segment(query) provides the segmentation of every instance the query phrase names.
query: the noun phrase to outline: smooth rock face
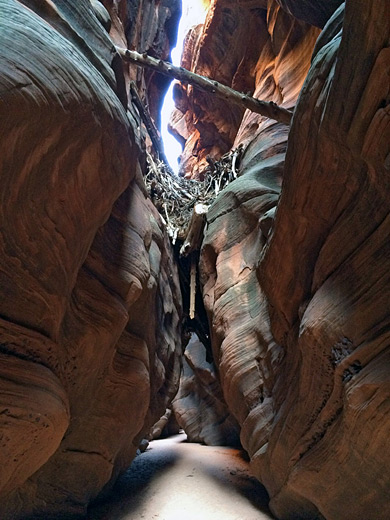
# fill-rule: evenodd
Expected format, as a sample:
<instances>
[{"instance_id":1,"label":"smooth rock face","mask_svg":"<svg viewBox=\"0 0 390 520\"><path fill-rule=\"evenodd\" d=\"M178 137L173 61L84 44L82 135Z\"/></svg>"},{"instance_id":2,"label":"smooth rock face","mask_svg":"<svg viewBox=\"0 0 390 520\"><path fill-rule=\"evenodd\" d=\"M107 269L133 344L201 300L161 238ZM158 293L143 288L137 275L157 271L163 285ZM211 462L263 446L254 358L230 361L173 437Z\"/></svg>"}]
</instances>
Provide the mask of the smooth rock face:
<instances>
[{"instance_id":1,"label":"smooth rock face","mask_svg":"<svg viewBox=\"0 0 390 520\"><path fill-rule=\"evenodd\" d=\"M288 127L247 111L235 139L234 147L242 145L245 149L240 166L241 177L224 190L210 209L200 265L202 273L203 294L211 328L213 353L218 375L222 383L223 393L229 408L241 425L241 439L247 450L267 439L268 430L273 417L272 399L273 367L281 355L281 349L272 338L268 316L267 301L257 282L256 266L273 224L273 214L280 192L288 133ZM262 46L258 49L253 72L256 83L255 96L291 107L296 101L308 69L318 30L294 19L275 4L258 20ZM208 406L208 395L203 392L204 405L200 401L200 393L195 391L193 373L187 368L187 386L182 388L188 403L179 401L183 426L188 434L189 424L198 437L204 423L202 406ZM245 55L241 62L242 67L249 67ZM246 17L254 17L251 10Z\"/></svg>"},{"instance_id":2,"label":"smooth rock face","mask_svg":"<svg viewBox=\"0 0 390 520\"><path fill-rule=\"evenodd\" d=\"M241 176L221 193L210 209L201 260L203 294L211 326L213 351L226 403L241 425L241 441L251 457L253 471L270 493L272 509L277 518L342 520L352 518L389 519L390 461L386 446L390 429L389 398L390 391L388 343L390 290L388 241L389 231L388 177L389 135L389 62L390 22L386 14L389 2L356 0L337 10L317 42L311 67L299 97L290 133L285 166L287 130L280 125L256 120L252 132L247 122L259 116L246 115L234 143L247 145L240 167ZM267 18L273 45L294 49L301 69L292 68L296 78L281 91L291 105L296 99L310 63L309 31L300 41L288 27L287 20L271 1ZM287 73L294 51L280 59L280 65ZM255 89L265 91L260 74ZM283 23L279 26L272 23L275 13Z\"/></svg>"},{"instance_id":3,"label":"smooth rock face","mask_svg":"<svg viewBox=\"0 0 390 520\"><path fill-rule=\"evenodd\" d=\"M342 36L331 23L318 45L313 62L299 101L290 134L282 194L278 207L273 237L259 268L259 275L272 307L272 325L275 337L284 344L285 354L275 391L278 412L267 451L255 455L255 465L273 498L271 504L278 516L286 518L314 505L322 516L328 519L367 518L385 519L389 517L390 461L386 447L390 426L389 403L390 388L388 342L389 319L388 306L390 299L388 237L389 232L388 201L389 181L387 159L389 152L389 85L383 79L390 71L389 51L390 23L387 15L388 3L355 1L347 5ZM342 19L341 12L335 14L338 20Z\"/></svg>"},{"instance_id":4,"label":"smooth rock face","mask_svg":"<svg viewBox=\"0 0 390 520\"><path fill-rule=\"evenodd\" d=\"M274 382L273 373L282 355L282 351L272 338L265 297L257 281L256 266L266 240L259 217L269 214L277 203L279 188L276 180L283 167L283 160L276 156L250 169L223 191L208 212L208 226L204 241L200 266L205 306L209 315L214 360L217 365L224 397L230 410L241 426L241 440L245 449L251 454L255 448L266 443L273 419L273 406L272 393Z\"/></svg>"},{"instance_id":5,"label":"smooth rock face","mask_svg":"<svg viewBox=\"0 0 390 520\"><path fill-rule=\"evenodd\" d=\"M225 445L230 446L239 445L239 428L238 424L227 408L215 369L214 365L206 360L206 349L194 333L184 352L183 369L178 392L173 402L173 409L179 425L186 431L188 442L199 442L211 446Z\"/></svg>"},{"instance_id":6,"label":"smooth rock face","mask_svg":"<svg viewBox=\"0 0 390 520\"><path fill-rule=\"evenodd\" d=\"M107 489L118 473L129 465L144 434L162 414L177 389L180 371L180 299L178 279L168 240L156 210L145 194L133 129L125 109L127 102L124 78L113 45L89 2L26 2L29 8L13 0L4 0L0 6L1 59L0 64L0 171L2 187L0 205L0 513L1 519L75 517L84 513L87 505L103 488Z\"/></svg>"},{"instance_id":7,"label":"smooth rock face","mask_svg":"<svg viewBox=\"0 0 390 520\"><path fill-rule=\"evenodd\" d=\"M247 87L261 98L296 108L291 129L247 112L242 116L186 90L180 99L176 130L187 140L184 161L200 176L208 154L217 157L232 146L244 145L239 178L228 186L210 208L200 264L204 300L209 318L214 361L225 402L241 427L241 441L251 457L252 471L267 488L275 516L281 519L388 520L390 479L388 442L390 426L389 334L390 270L389 231L389 126L390 24L387 0L351 0L332 15L316 43L311 66L310 60L318 30L296 20L273 1L213 2L206 24L193 31L185 60L193 59L211 73L222 62L217 79ZM119 23L130 13L137 21L140 11L126 11L128 3L105 1L111 24L104 11L86 1L3 0L0 5L0 143L1 149L0 250L0 516L3 520L76 518L84 515L87 504L102 491L107 492L118 474L129 465L143 437L163 414L179 383L180 299L176 270L161 220L143 191L139 150L127 106L126 85L135 70L123 70L106 31L117 42L126 40ZM177 405L192 434L205 442L230 432L215 429L215 411L222 402L214 375L199 344L189 349ZM338 3L286 1L282 4L294 15L322 27ZM145 2L130 1L132 7L146 6ZM162 27L148 18L147 27ZM219 399L210 402L209 388ZM191 414L195 405L203 413Z\"/></svg>"}]
</instances>

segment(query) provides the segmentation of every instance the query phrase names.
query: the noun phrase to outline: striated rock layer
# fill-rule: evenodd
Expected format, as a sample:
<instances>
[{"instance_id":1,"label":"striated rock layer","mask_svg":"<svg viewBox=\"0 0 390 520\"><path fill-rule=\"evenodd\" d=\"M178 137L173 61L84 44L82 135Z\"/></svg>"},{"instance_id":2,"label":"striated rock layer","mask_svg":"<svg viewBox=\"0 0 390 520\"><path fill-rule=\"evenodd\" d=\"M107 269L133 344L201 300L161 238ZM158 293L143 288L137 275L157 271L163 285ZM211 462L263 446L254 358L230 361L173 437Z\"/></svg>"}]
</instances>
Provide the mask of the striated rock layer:
<instances>
[{"instance_id":1,"label":"striated rock layer","mask_svg":"<svg viewBox=\"0 0 390 520\"><path fill-rule=\"evenodd\" d=\"M390 393L388 337L390 292L388 243L389 227L389 60L390 26L387 1L351 0L335 12L318 39L310 66L310 57L314 41L310 31L297 24L273 2L268 3L267 20L271 49L280 48L280 61L261 62L264 72L256 77L256 92L276 101L275 85L282 86L280 102L293 105L299 93L291 130L246 113L234 143L246 146L240 168L240 177L224 190L210 209L201 258L203 293L211 327L213 351L227 405L241 425L241 441L251 457L253 472L269 491L272 509L277 518L342 520L350 518L385 519L389 518L390 463L386 446L390 429L389 398ZM314 16L323 17L322 3L306 2ZM290 1L289 10L293 13L305 3Z\"/></svg>"},{"instance_id":2,"label":"striated rock layer","mask_svg":"<svg viewBox=\"0 0 390 520\"><path fill-rule=\"evenodd\" d=\"M328 519L365 518L385 519L389 517L390 461L386 446L390 428L389 401L390 388L388 336L389 324L388 306L390 299L388 237L389 229L388 124L389 83L382 79L390 73L389 53L390 23L387 14L388 2L355 1L347 2L343 28L341 33L342 10L338 11L318 42L313 62L299 101L290 135L282 195L278 207L273 237L259 268L259 275L271 305L274 336L284 345L285 356L275 389L275 401L278 411L267 451L254 455L256 467L272 495L272 507L283 519L308 509Z\"/></svg>"},{"instance_id":3,"label":"striated rock layer","mask_svg":"<svg viewBox=\"0 0 390 520\"><path fill-rule=\"evenodd\" d=\"M210 209L200 265L202 272L203 294L211 328L214 362L223 387L223 393L230 409L242 426L241 439L248 450L256 441L253 430L264 436L273 416L271 395L273 386L272 367L281 355L280 347L273 341L268 318L266 298L257 283L256 266L273 222L273 213L279 196L288 134L288 129L285 125L271 121L257 114L247 111L235 136L234 147L244 146L240 167L241 177L224 190ZM256 97L292 107L296 101L309 67L312 51L319 31L296 20L282 10L275 2L268 10L241 9L244 19L258 20L258 46L252 54L245 54L241 59L242 70L252 70ZM193 374L197 369L188 370L187 385L180 386L188 402L175 400L181 407L180 413L185 430L196 432L196 438L204 427L203 406L209 407L209 397L197 391ZM247 41L243 48L249 51L250 45ZM204 55L212 52L212 48L204 50ZM262 406L265 398L268 407ZM208 117L215 118L214 111ZM185 53L190 53L191 47Z\"/></svg>"},{"instance_id":4,"label":"striated rock layer","mask_svg":"<svg viewBox=\"0 0 390 520\"><path fill-rule=\"evenodd\" d=\"M238 424L227 408L215 369L214 364L207 361L206 349L194 333L191 338L184 352L183 369L178 392L172 404L175 415L179 425L186 431L188 442L198 442L213 446L235 446L239 445L239 428Z\"/></svg>"},{"instance_id":5,"label":"striated rock layer","mask_svg":"<svg viewBox=\"0 0 390 520\"><path fill-rule=\"evenodd\" d=\"M145 194L131 116L126 112L127 98L121 63L107 34L88 1L48 2L5 0L0 5L1 58L0 63L0 172L1 178L0 223L0 513L1 519L82 517L88 504L102 489L106 489L133 458L140 440L166 408L177 389L180 370L180 296L178 280L169 243L158 214Z\"/></svg>"},{"instance_id":6,"label":"striated rock layer","mask_svg":"<svg viewBox=\"0 0 390 520\"><path fill-rule=\"evenodd\" d=\"M243 3L214 0L209 7L205 23L192 29L186 39L182 60L182 66L260 99L275 102L289 109L295 102L308 68L308 58L319 31L292 17L280 8L276 2L271 1L267 10L267 2ZM170 123L172 132L183 141L184 149L181 159L180 174L193 178L202 178L208 165L208 159L218 159L237 142L237 131L243 128L251 140L263 118L253 114L245 114L243 122L244 109L228 103L188 86L177 83L174 90L176 108ZM243 142L242 136L238 141Z\"/></svg>"},{"instance_id":7,"label":"striated rock layer","mask_svg":"<svg viewBox=\"0 0 390 520\"><path fill-rule=\"evenodd\" d=\"M242 91L254 91L253 69L263 37L261 33L262 13L250 12L232 4L226 6L214 0L209 7L205 23L192 29L186 40L182 61L183 67ZM185 143L184 151L181 157L180 174L188 177L201 178L207 165L207 157L218 158L230 149L243 116L243 109L225 102L195 89L191 86L177 83L174 89L174 97L177 108L172 117L171 124L173 133L181 136ZM248 34L253 35L252 39L247 38Z\"/></svg>"}]
</instances>

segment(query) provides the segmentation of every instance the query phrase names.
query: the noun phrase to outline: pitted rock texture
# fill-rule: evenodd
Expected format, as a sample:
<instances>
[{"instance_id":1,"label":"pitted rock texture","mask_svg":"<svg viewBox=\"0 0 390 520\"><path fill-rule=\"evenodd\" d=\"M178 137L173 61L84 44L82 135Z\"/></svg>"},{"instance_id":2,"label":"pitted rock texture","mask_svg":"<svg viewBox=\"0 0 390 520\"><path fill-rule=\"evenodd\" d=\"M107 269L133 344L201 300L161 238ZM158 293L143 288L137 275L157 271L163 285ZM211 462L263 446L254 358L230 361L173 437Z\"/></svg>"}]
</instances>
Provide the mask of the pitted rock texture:
<instances>
[{"instance_id":1,"label":"pitted rock texture","mask_svg":"<svg viewBox=\"0 0 390 520\"><path fill-rule=\"evenodd\" d=\"M209 8L205 24L192 29L186 39L182 61L182 66L265 101L271 101L290 109L295 103L307 72L313 47L319 31L292 17L280 8L276 2L270 1L268 7L239 3L214 1ZM252 139L261 124L275 124L258 115L244 110L188 86L177 83L174 90L176 108L170 123L173 134L181 137L185 145L181 159L180 174L194 178L202 177L208 165L208 157L218 159L233 146Z\"/></svg>"},{"instance_id":2,"label":"pitted rock texture","mask_svg":"<svg viewBox=\"0 0 390 520\"><path fill-rule=\"evenodd\" d=\"M183 361L183 369L178 392L173 402L173 409L179 425L185 430L189 442L199 442L207 445L236 446L240 444L239 437L239 425L227 408L213 363L209 363L206 359L206 349L195 334L193 334L186 348Z\"/></svg>"},{"instance_id":3,"label":"pitted rock texture","mask_svg":"<svg viewBox=\"0 0 390 520\"><path fill-rule=\"evenodd\" d=\"M48 2L5 0L0 5L1 68L0 81L0 170L2 190L0 204L0 515L2 519L75 517L84 515L87 504L103 489L107 490L118 474L129 465L143 436L163 413L177 389L180 372L180 291L170 246L159 216L144 191L131 119L126 112L127 101L124 77L111 40L88 1Z\"/></svg>"},{"instance_id":4,"label":"pitted rock texture","mask_svg":"<svg viewBox=\"0 0 390 520\"><path fill-rule=\"evenodd\" d=\"M389 517L390 461L386 445L390 429L389 398L390 390L388 341L390 288L388 242L389 226L388 181L389 134L389 62L390 22L386 14L389 2L352 0L336 10L318 39L309 71L298 100L290 133L277 125L259 125L254 141L244 120L236 141L248 144L242 160L240 177L221 193L209 211L201 262L204 299L211 325L213 350L226 402L242 427L241 441L251 457L252 471L269 491L271 508L277 518L344 520L351 518L385 519ZM292 12L304 3L290 2ZM322 17L319 1L317 15Z\"/></svg>"}]
</instances>

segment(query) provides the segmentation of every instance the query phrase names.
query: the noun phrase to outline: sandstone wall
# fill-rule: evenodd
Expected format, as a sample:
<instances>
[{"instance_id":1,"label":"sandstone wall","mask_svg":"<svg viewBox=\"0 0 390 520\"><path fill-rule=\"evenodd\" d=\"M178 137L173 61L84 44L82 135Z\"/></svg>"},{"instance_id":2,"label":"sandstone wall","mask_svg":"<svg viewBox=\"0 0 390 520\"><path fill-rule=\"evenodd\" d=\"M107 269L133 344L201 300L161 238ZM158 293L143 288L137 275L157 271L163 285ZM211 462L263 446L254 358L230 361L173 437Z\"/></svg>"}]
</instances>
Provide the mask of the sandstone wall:
<instances>
[{"instance_id":1,"label":"sandstone wall","mask_svg":"<svg viewBox=\"0 0 390 520\"><path fill-rule=\"evenodd\" d=\"M128 48L136 50L141 53L145 52L156 58L169 59L170 51L175 45L178 25L181 14L181 0L104 0L104 4L108 7L112 14L117 13L121 22L122 30L126 37ZM148 108L158 127L160 126L160 113L163 97L169 85L170 80L164 76L151 71L130 66L130 77L136 82L141 93L146 97Z\"/></svg>"},{"instance_id":2,"label":"sandstone wall","mask_svg":"<svg viewBox=\"0 0 390 520\"><path fill-rule=\"evenodd\" d=\"M205 23L196 27L188 34L182 58L182 66L210 78L215 79L237 90L268 101L273 101L287 108L294 105L308 67L308 53L313 46L318 33L317 29L310 27L287 14L274 1L266 2L238 2L214 0L209 7ZM177 83L174 89L176 108L170 123L173 133L180 137L184 144L184 150L181 158L180 175L201 179L208 164L207 158L218 159L237 143L237 130L245 131L251 140L262 118L250 114L245 114L243 109L187 86ZM241 136L238 141L244 142Z\"/></svg>"},{"instance_id":3,"label":"sandstone wall","mask_svg":"<svg viewBox=\"0 0 390 520\"><path fill-rule=\"evenodd\" d=\"M238 424L230 412L224 399L214 363L208 361L205 347L196 335L193 333L184 353L183 369L178 392L173 401L172 406L178 423L185 431L188 442L198 442L212 446L235 446L240 444L239 437L240 429Z\"/></svg>"},{"instance_id":4,"label":"sandstone wall","mask_svg":"<svg viewBox=\"0 0 390 520\"><path fill-rule=\"evenodd\" d=\"M267 486L275 516L282 519L389 519L389 316L389 73L390 25L387 0L350 0L325 23L339 2L219 0L212 2L206 23L192 32L185 57L197 70L262 98L296 109L291 129L247 112L243 114L187 88L176 87L179 102L175 128L187 142L182 166L200 177L209 155L217 157L232 146L244 145L239 178L224 190L210 209L200 262L203 297L209 319L214 363L225 401L241 427L241 441L251 457L253 473ZM4 0L0 5L1 58L0 63L0 172L2 184L0 209L0 515L3 519L80 517L97 493L107 491L119 472L129 465L142 437L165 410L178 385L180 345L180 296L176 269L163 227L143 188L136 114L127 102L126 85L134 76L144 92L158 92L132 69L123 69L106 31L117 41L135 42L145 41L147 50L170 37L156 34L166 26L171 2L105 2L112 22L95 2L79 1ZM217 383L201 352L191 349L187 357L207 383L195 397L186 392L187 375L177 402L203 441L223 396L211 405L207 390ZM158 20L147 18L147 28L134 30L141 9L154 5ZM206 421L187 411L203 409ZM315 44L319 31L305 22L325 28Z\"/></svg>"},{"instance_id":5,"label":"sandstone wall","mask_svg":"<svg viewBox=\"0 0 390 520\"><path fill-rule=\"evenodd\" d=\"M256 266L267 237L280 191L288 133L288 127L247 111L239 128L234 130L231 137L234 147L243 146L245 150L240 165L241 177L224 190L210 209L200 264L204 301L209 318L216 375L222 382L223 392L230 409L242 427L241 438L247 449L254 440L253 427L263 435L272 416L272 400L266 397L273 391L272 364L280 357L280 347L272 340L265 297L257 283ZM307 73L318 30L294 19L273 2L269 10L230 5L229 9L235 10L241 29L251 20L253 32L249 41L241 34L239 49L233 48L222 63L224 68L234 67L230 61L235 53L245 52L240 58L240 72L246 80L245 72L251 71L254 95L259 98L280 103L287 107L293 107ZM197 367L203 373L203 363L196 358L188 365L175 405L179 412L182 425L192 438L199 439L200 432L207 430L205 417L209 416L212 424L224 423L226 411L219 415L216 410L223 401L222 395L216 407L197 374ZM224 38L224 31L216 29L223 19L212 6L208 15L209 25L215 32L213 43L222 47L226 42L220 42L217 37ZM205 37L201 55L209 57L210 73L215 74L214 46L205 47L211 40ZM183 59L183 65L191 58L194 31L188 36ZM220 113L212 110L206 114L213 121L215 134L224 123L219 117ZM214 439L221 436L226 439L217 442L228 443L231 436L226 429L213 432ZM198 168L202 168L203 158L192 156ZM264 430L255 425L263 413ZM213 436L201 437L204 442L214 443ZM207 100L211 108L217 102L210 96ZM269 406L267 410L262 405L264 395ZM256 33L255 46L250 47ZM195 32L206 30L198 27Z\"/></svg>"},{"instance_id":6,"label":"sandstone wall","mask_svg":"<svg viewBox=\"0 0 390 520\"><path fill-rule=\"evenodd\" d=\"M311 509L327 519L366 518L386 519L390 512L388 494L390 487L389 459L386 447L389 429L389 363L388 346L389 258L387 240L389 222L387 157L389 152L388 127L388 82L382 79L389 71L388 51L390 28L387 12L388 2L347 1L343 28L341 33L342 9L338 12L322 34L315 51L314 59L299 101L290 134L282 194L278 207L273 237L259 267L258 273L270 303L274 336L284 347L285 355L275 388L277 410L268 449L254 455L255 466L273 497L271 505L280 517L285 518Z\"/></svg>"},{"instance_id":7,"label":"sandstone wall","mask_svg":"<svg viewBox=\"0 0 390 520\"><path fill-rule=\"evenodd\" d=\"M0 78L0 172L1 178L0 225L0 518L72 518L84 514L87 505L103 488L107 490L117 474L129 465L144 434L162 414L178 387L180 367L180 290L170 247L159 216L145 194L131 113L126 112L127 98L122 65L111 41L88 1L64 2L4 0L0 6L1 69Z\"/></svg>"},{"instance_id":8,"label":"sandstone wall","mask_svg":"<svg viewBox=\"0 0 390 520\"><path fill-rule=\"evenodd\" d=\"M245 92L254 92L254 76L253 69L261 47L264 41L264 12L246 10L237 5L214 0L209 7L205 23L194 28L188 36L182 60L183 67ZM206 157L218 158L230 149L241 121L243 113L241 108L216 99L193 88L177 83L173 92L178 110L172 116L171 125L174 133L181 135L185 141L184 153L181 158L180 174L188 177L201 178L207 163Z\"/></svg>"},{"instance_id":9,"label":"sandstone wall","mask_svg":"<svg viewBox=\"0 0 390 520\"><path fill-rule=\"evenodd\" d=\"M388 212L388 161L389 43L388 2L349 1L338 9L321 34L310 65L314 30L298 25L272 2L268 2L267 21L271 49L280 49L280 58L269 62L259 59L258 66L265 67L256 79L256 93L267 99L273 99L281 85L279 102L292 106L297 101L291 130L246 113L234 143L246 146L240 169L241 176L224 190L210 209L201 259L203 293L211 327L213 350L226 402L241 425L241 439L251 458L254 474L264 483L271 497L271 507L277 518L342 520L349 518L386 519L389 515L390 468L386 447L389 430L388 304L389 296ZM308 3L312 16L323 17L323 3ZM293 14L304 3L290 1L289 10Z\"/></svg>"}]
</instances>

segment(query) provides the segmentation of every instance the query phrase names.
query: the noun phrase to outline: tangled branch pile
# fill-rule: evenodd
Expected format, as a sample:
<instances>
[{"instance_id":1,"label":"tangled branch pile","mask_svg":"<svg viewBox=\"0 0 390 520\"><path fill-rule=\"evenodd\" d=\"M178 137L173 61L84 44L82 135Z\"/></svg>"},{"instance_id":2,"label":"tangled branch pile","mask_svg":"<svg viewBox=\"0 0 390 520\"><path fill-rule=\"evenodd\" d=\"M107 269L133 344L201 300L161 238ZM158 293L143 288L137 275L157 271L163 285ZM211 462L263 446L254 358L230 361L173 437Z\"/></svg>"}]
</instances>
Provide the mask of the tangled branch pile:
<instances>
[{"instance_id":1,"label":"tangled branch pile","mask_svg":"<svg viewBox=\"0 0 390 520\"><path fill-rule=\"evenodd\" d=\"M220 192L232 181L237 177L237 165L242 152L242 146L224 155L219 161L209 160L209 166L203 181L191 180L172 175L164 162L153 158L149 153L147 157L148 169L145 179L146 186L153 202L160 214L173 243L178 239L184 241L188 233L189 226L195 205L200 204L209 206Z\"/></svg>"}]
</instances>

